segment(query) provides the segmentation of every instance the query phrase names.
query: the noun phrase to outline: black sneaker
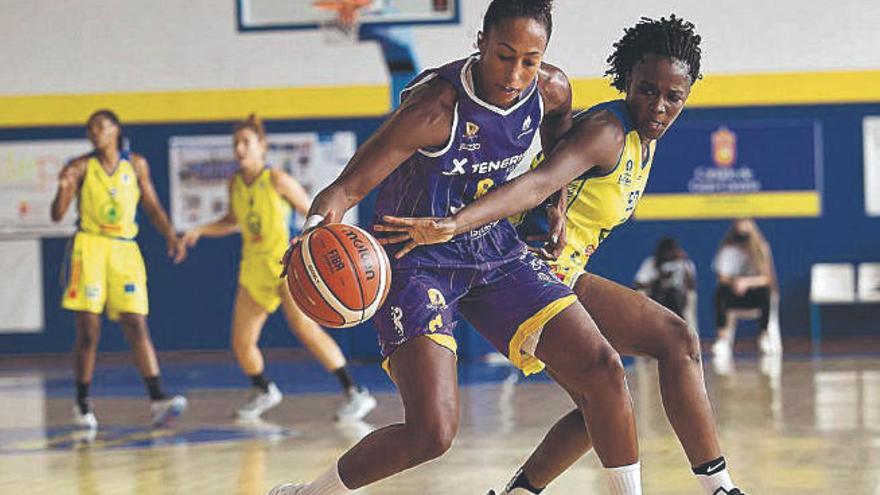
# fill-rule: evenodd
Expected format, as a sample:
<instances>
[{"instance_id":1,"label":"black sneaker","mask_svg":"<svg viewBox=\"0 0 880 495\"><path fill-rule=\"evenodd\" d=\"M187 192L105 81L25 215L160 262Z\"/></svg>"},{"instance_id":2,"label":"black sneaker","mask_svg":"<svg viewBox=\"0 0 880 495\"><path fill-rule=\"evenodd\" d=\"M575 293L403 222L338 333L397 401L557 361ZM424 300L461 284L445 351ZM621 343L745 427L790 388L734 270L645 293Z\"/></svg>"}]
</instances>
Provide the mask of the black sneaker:
<instances>
[{"instance_id":1,"label":"black sneaker","mask_svg":"<svg viewBox=\"0 0 880 495\"><path fill-rule=\"evenodd\" d=\"M741 490L737 488L733 488L732 490L728 491L727 491L722 488L720 488L714 492L713 495L745 495Z\"/></svg>"}]
</instances>

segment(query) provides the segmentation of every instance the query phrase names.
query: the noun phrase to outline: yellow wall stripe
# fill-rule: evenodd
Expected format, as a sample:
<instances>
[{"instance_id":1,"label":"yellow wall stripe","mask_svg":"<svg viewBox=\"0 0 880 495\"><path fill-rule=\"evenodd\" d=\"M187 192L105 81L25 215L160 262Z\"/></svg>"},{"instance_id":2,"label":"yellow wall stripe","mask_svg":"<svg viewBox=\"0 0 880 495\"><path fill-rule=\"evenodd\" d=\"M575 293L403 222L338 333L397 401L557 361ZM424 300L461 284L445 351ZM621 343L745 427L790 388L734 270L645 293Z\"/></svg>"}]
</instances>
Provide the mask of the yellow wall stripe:
<instances>
[{"instance_id":1,"label":"yellow wall stripe","mask_svg":"<svg viewBox=\"0 0 880 495\"><path fill-rule=\"evenodd\" d=\"M111 108L117 111L125 123L198 122L239 119L255 110L266 118L283 119L366 117L382 116L389 111L391 103L389 85L364 85L358 86L275 88L86 94L10 95L0 97L0 127L17 127L51 125L79 125L97 108ZM736 75L708 75L696 85L688 104L692 107L718 107L764 105L831 104L880 102L880 71L854 71L850 72L818 72ZM622 97L602 78L581 78L572 80L575 108L587 108L599 102Z\"/></svg>"},{"instance_id":2,"label":"yellow wall stripe","mask_svg":"<svg viewBox=\"0 0 880 495\"><path fill-rule=\"evenodd\" d=\"M689 107L767 106L780 105L860 103L880 102L880 71L859 71L845 72L841 71L739 75L707 75L696 84L688 103ZM623 97L616 90L610 87L607 79L573 79L574 108L587 108L600 102Z\"/></svg>"},{"instance_id":3,"label":"yellow wall stripe","mask_svg":"<svg viewBox=\"0 0 880 495\"><path fill-rule=\"evenodd\" d=\"M390 110L390 89L386 84L357 86L186 91L91 94L0 96L0 127L17 127L51 125L83 125L88 116L98 108L110 108L117 112L124 123L181 122L221 121L242 119L252 112L256 112L264 118L280 119L367 117L383 116Z\"/></svg>"},{"instance_id":4,"label":"yellow wall stripe","mask_svg":"<svg viewBox=\"0 0 880 495\"><path fill-rule=\"evenodd\" d=\"M789 192L772 192L741 194L647 194L640 199L634 216L640 220L705 219L741 217L815 217L821 215L821 194L816 191L793 191Z\"/></svg>"}]
</instances>

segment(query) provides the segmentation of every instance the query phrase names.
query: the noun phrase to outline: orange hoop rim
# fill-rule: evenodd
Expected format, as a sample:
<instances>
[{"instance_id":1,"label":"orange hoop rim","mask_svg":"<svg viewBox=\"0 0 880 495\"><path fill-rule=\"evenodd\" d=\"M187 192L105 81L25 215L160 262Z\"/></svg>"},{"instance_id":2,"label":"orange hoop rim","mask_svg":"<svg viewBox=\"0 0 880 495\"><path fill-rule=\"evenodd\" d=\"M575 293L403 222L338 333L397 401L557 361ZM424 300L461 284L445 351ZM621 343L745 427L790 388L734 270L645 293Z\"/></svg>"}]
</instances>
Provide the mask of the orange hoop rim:
<instances>
[{"instance_id":1,"label":"orange hoop rim","mask_svg":"<svg viewBox=\"0 0 880 495\"><path fill-rule=\"evenodd\" d=\"M351 26L357 22L358 18L358 11L372 3L372 0L315 0L312 4L314 8L322 10L328 10L336 12L339 22L344 25Z\"/></svg>"}]
</instances>

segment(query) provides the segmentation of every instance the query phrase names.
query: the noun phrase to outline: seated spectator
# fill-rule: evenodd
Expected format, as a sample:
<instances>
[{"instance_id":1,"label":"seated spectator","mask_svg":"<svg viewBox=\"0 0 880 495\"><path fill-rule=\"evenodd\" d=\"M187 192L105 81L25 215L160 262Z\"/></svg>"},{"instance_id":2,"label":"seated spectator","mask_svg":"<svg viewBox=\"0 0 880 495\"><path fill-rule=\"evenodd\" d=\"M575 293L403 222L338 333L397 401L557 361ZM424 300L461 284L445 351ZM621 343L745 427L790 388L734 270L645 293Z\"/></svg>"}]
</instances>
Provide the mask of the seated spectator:
<instances>
[{"instance_id":1,"label":"seated spectator","mask_svg":"<svg viewBox=\"0 0 880 495\"><path fill-rule=\"evenodd\" d=\"M635 288L644 292L652 299L684 318L689 294L696 286L695 266L686 253L674 239L666 237L660 240L656 246L654 255L644 260L635 276Z\"/></svg>"},{"instance_id":2,"label":"seated spectator","mask_svg":"<svg viewBox=\"0 0 880 495\"><path fill-rule=\"evenodd\" d=\"M715 294L715 313L717 337L712 347L713 354L720 357L728 357L732 354L735 319L731 319L731 311L740 310L754 310L758 311L759 337L759 346L763 352L769 353L769 342L767 332L771 309L771 295L776 289L776 280L772 255L769 245L754 221L750 219L738 219L733 221L731 226L724 238L714 260L713 267L717 275L718 285Z\"/></svg>"}]
</instances>

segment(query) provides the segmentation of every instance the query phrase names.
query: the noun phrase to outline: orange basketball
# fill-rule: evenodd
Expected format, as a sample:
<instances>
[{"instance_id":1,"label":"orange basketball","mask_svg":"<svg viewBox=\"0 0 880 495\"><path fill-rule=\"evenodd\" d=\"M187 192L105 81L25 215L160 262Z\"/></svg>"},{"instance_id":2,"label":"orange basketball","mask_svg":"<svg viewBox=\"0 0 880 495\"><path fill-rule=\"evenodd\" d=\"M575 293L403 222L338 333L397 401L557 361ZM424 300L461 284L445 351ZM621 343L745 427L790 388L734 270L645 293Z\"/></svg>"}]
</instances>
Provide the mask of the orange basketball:
<instances>
[{"instance_id":1,"label":"orange basketball","mask_svg":"<svg viewBox=\"0 0 880 495\"><path fill-rule=\"evenodd\" d=\"M361 323L372 317L384 301L389 289L391 280L390 263L384 250L368 232L355 226L337 223L318 227L308 232L294 249L288 261L287 272L288 287L297 305L310 317L321 325L336 328L345 328Z\"/></svg>"}]
</instances>

